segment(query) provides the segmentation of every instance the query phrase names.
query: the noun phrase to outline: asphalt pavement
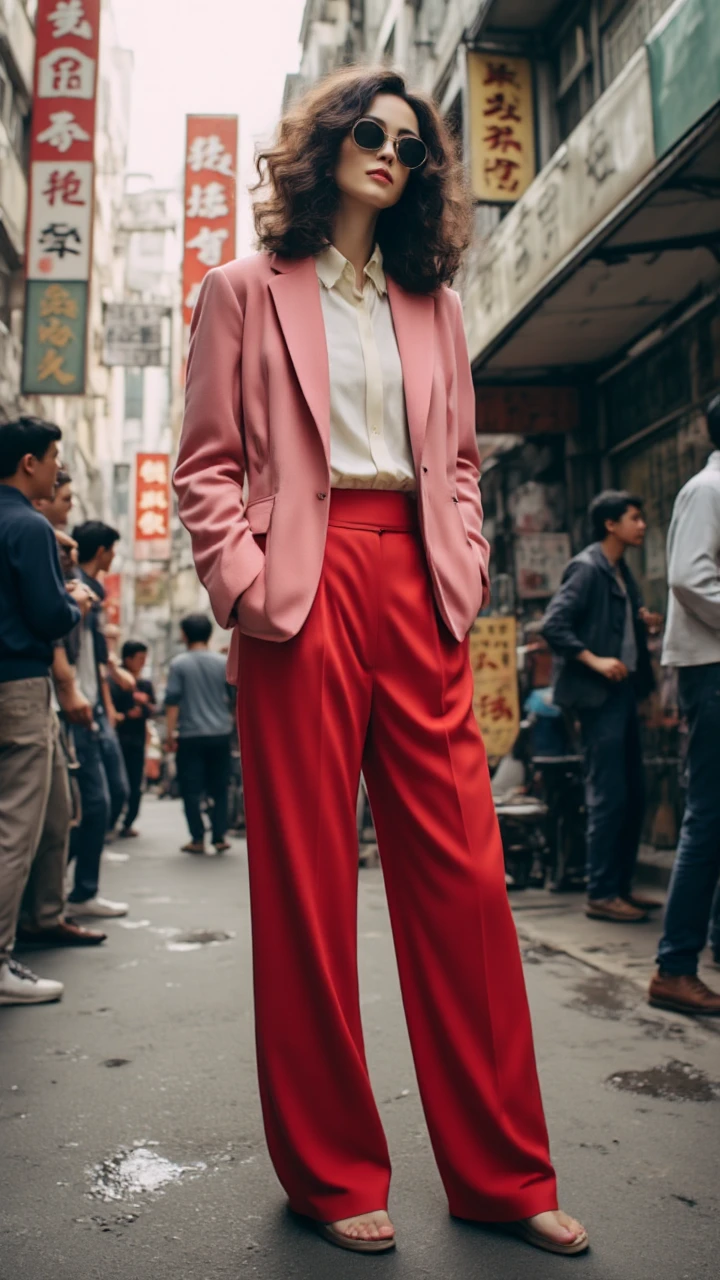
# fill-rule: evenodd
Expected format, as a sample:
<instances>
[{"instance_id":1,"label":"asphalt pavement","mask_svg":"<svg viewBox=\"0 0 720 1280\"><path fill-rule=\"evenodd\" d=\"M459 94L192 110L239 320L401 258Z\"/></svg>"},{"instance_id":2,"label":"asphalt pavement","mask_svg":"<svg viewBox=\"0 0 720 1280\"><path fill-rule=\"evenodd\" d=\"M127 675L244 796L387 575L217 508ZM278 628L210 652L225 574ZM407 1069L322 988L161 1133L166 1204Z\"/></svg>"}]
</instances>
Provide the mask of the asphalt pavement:
<instances>
[{"instance_id":1,"label":"asphalt pavement","mask_svg":"<svg viewBox=\"0 0 720 1280\"><path fill-rule=\"evenodd\" d=\"M224 858L195 859L178 851L185 833L178 803L148 798L143 804L141 840L114 846L104 864L102 893L131 903L128 920L108 922L109 941L97 950L26 953L21 957L43 975L62 978L67 994L59 1006L0 1009L0 1280L222 1280L229 1278L348 1280L373 1271L397 1280L430 1276L443 1280L550 1280L579 1271L587 1280L700 1280L718 1275L718 1157L720 1130L720 1037L709 1028L647 1008L630 964L626 973L611 934L609 968L567 943L569 910L542 896L517 899L542 1083L563 1204L589 1227L593 1252L578 1259L557 1258L449 1217L425 1129L404 1025L380 869L362 870L360 900L361 983L370 1069L395 1164L391 1207L400 1243L396 1253L373 1259L335 1250L289 1216L265 1150L255 1081L245 844L237 840ZM562 928L552 929L552 911L564 913Z\"/></svg>"}]
</instances>

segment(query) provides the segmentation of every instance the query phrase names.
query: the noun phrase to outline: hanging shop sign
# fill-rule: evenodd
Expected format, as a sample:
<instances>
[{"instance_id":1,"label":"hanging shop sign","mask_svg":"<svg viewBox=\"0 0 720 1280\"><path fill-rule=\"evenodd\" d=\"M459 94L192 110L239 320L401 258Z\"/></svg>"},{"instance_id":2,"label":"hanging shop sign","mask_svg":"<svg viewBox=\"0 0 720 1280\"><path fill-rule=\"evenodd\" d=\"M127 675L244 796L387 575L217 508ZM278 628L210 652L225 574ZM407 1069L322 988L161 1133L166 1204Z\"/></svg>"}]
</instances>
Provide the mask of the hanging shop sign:
<instances>
[{"instance_id":1,"label":"hanging shop sign","mask_svg":"<svg viewBox=\"0 0 720 1280\"><path fill-rule=\"evenodd\" d=\"M109 573L105 575L103 584L105 589L104 613L106 622L111 625L121 626L121 611L122 577L120 573Z\"/></svg>"},{"instance_id":2,"label":"hanging shop sign","mask_svg":"<svg viewBox=\"0 0 720 1280\"><path fill-rule=\"evenodd\" d=\"M514 616L490 616L477 618L469 637L470 660L474 678L474 712L481 730L488 757L492 761L498 760L512 749L518 735L520 722L516 645L517 641L516 620Z\"/></svg>"},{"instance_id":3,"label":"hanging shop sign","mask_svg":"<svg viewBox=\"0 0 720 1280\"><path fill-rule=\"evenodd\" d=\"M185 209L183 277L183 326L186 339L185 354L192 315L204 277L208 270L233 260L236 255L236 195L238 139L238 116L187 116L185 167Z\"/></svg>"},{"instance_id":4,"label":"hanging shop sign","mask_svg":"<svg viewBox=\"0 0 720 1280\"><path fill-rule=\"evenodd\" d=\"M26 320L22 386L24 394L83 395L85 390L85 355L89 283L91 274L94 195L94 148L101 0L40 0L37 7L34 94L30 148L29 210L26 255ZM65 314L53 310L65 295Z\"/></svg>"},{"instance_id":5,"label":"hanging shop sign","mask_svg":"<svg viewBox=\"0 0 720 1280\"><path fill-rule=\"evenodd\" d=\"M104 309L104 338L103 363L108 366L121 366L138 368L167 366L169 362L170 310L161 304L108 303Z\"/></svg>"},{"instance_id":6,"label":"hanging shop sign","mask_svg":"<svg viewBox=\"0 0 720 1280\"><path fill-rule=\"evenodd\" d=\"M521 197L535 176L536 164L532 66L530 60L468 51L468 80L469 90L471 182L475 198L485 203L513 203Z\"/></svg>"},{"instance_id":7,"label":"hanging shop sign","mask_svg":"<svg viewBox=\"0 0 720 1280\"><path fill-rule=\"evenodd\" d=\"M516 537L514 546L517 589L520 599L549 599L559 588L566 567L571 558L570 536L566 533L537 532Z\"/></svg>"},{"instance_id":8,"label":"hanging shop sign","mask_svg":"<svg viewBox=\"0 0 720 1280\"><path fill-rule=\"evenodd\" d=\"M134 587L135 610L158 608L168 604L169 597L169 586L168 573L166 569L157 568L139 573L135 576Z\"/></svg>"},{"instance_id":9,"label":"hanging shop sign","mask_svg":"<svg viewBox=\"0 0 720 1280\"><path fill-rule=\"evenodd\" d=\"M483 435L516 435L560 433L574 430L580 425L579 396L577 388L561 386L492 386L480 385L475 387L476 407L476 431Z\"/></svg>"},{"instance_id":10,"label":"hanging shop sign","mask_svg":"<svg viewBox=\"0 0 720 1280\"><path fill-rule=\"evenodd\" d=\"M136 458L135 506L134 539L136 560L168 560L170 556L171 517L170 470L170 456L164 453L137 453Z\"/></svg>"}]
</instances>

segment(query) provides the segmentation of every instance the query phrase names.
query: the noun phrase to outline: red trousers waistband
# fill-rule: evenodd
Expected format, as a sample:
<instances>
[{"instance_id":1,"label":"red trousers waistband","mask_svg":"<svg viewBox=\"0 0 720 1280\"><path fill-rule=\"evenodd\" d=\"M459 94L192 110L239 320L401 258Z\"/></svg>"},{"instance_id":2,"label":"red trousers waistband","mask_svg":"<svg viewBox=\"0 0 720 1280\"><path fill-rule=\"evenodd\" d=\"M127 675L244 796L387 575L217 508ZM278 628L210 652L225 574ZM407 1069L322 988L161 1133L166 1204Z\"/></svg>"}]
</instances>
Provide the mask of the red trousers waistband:
<instances>
[{"instance_id":1,"label":"red trousers waistband","mask_svg":"<svg viewBox=\"0 0 720 1280\"><path fill-rule=\"evenodd\" d=\"M397 532L417 532L419 525L416 494L396 491L332 489L329 516L329 526L385 530Z\"/></svg>"}]
</instances>

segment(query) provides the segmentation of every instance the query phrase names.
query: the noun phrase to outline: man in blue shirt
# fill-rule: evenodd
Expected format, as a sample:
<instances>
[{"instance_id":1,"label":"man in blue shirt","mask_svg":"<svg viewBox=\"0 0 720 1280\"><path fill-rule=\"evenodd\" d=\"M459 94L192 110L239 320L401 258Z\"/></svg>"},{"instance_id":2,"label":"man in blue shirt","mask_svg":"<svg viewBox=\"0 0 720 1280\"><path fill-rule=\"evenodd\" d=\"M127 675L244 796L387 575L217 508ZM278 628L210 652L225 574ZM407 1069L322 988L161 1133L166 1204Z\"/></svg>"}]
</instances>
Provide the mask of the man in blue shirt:
<instances>
[{"instance_id":1,"label":"man in blue shirt","mask_svg":"<svg viewBox=\"0 0 720 1280\"><path fill-rule=\"evenodd\" d=\"M57 719L52 708L50 675L54 643L69 633L80 620L81 610L71 597L85 598L85 588L63 582L55 535L46 519L32 508L34 499L52 499L57 478L59 427L28 416L0 427L0 1004L38 1003L61 998L62 983L39 979L13 959L12 953L21 899L42 833L50 791L58 771Z\"/></svg>"},{"instance_id":2,"label":"man in blue shirt","mask_svg":"<svg viewBox=\"0 0 720 1280\"><path fill-rule=\"evenodd\" d=\"M208 649L212 633L212 623L204 614L190 614L180 624L187 652L174 658L170 665L165 697L167 728L167 750L176 752L177 776L191 838L182 848L186 853L205 854L205 827L201 808L203 800L209 801L213 845L217 853L222 853L230 847L226 834L233 723L226 679L226 664L223 656Z\"/></svg>"},{"instance_id":3,"label":"man in blue shirt","mask_svg":"<svg viewBox=\"0 0 720 1280\"><path fill-rule=\"evenodd\" d=\"M123 916L128 913L128 904L107 899L98 894L102 851L108 831L114 826L128 798L129 790L125 769L114 729L114 712L107 682L108 651L103 626L103 604L105 592L99 576L110 569L119 532L101 521L88 521L72 530L78 546L79 571L82 581L93 593L93 606L83 625L79 652L75 666L81 690L93 708L94 718L91 728L75 727L73 735L79 766L78 780L82 802L82 822L73 830L69 854L74 863L74 883L68 899L75 915L102 919Z\"/></svg>"}]
</instances>

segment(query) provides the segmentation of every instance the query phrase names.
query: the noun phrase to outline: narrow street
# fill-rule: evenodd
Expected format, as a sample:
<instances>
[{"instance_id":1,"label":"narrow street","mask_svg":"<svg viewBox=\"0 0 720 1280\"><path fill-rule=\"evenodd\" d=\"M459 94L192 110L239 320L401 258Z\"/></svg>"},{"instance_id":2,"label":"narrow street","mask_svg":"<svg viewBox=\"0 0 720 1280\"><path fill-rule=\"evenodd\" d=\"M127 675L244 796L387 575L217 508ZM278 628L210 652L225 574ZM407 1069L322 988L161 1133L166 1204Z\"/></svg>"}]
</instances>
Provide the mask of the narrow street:
<instances>
[{"instance_id":1,"label":"narrow street","mask_svg":"<svg viewBox=\"0 0 720 1280\"><path fill-rule=\"evenodd\" d=\"M0 1014L0 1280L205 1280L249 1276L270 1280L349 1277L377 1268L394 1277L450 1277L454 1280L547 1280L577 1268L593 1280L701 1280L717 1275L717 1159L720 1107L720 1038L713 1029L648 1009L636 980L644 944L604 929L590 934L572 901L527 894L514 902L523 942L545 1099L565 1205L587 1223L594 1249L579 1262L542 1255L517 1242L449 1219L425 1130L403 1021L380 869L361 871L360 916L361 978L371 1072L394 1159L393 1211L401 1245L396 1254L374 1262L335 1251L289 1217L265 1151L255 1084L245 844L237 840L225 858L195 860L177 852L185 832L178 803L148 799L144 803L141 840L112 848L104 867L103 892L131 903L128 920L108 923L108 944L94 952L27 953L20 958L66 983L66 998L57 1006L3 1009ZM552 951L553 934L575 954ZM585 965L577 958L583 945L590 947Z\"/></svg>"}]
</instances>

